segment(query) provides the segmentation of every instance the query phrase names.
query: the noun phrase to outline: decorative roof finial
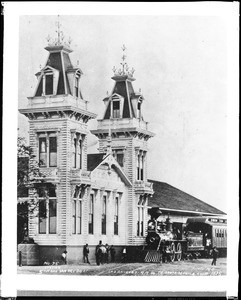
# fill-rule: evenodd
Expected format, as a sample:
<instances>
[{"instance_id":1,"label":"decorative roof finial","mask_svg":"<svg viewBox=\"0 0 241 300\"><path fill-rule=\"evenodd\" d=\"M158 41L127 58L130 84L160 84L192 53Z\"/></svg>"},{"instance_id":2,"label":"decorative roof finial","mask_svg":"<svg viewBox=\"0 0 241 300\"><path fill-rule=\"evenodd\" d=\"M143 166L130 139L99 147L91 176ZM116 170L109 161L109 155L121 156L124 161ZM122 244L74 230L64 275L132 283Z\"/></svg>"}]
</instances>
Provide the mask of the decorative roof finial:
<instances>
[{"instance_id":1,"label":"decorative roof finial","mask_svg":"<svg viewBox=\"0 0 241 300\"><path fill-rule=\"evenodd\" d=\"M69 36L69 38L67 42L64 41L65 38L62 30L61 29L62 25L59 20L59 16L60 17L58 14L58 21L55 22L56 28L55 33L56 31L57 36L56 38L52 38L49 34L46 39L48 43L49 46L61 46L65 45L66 47L70 47L72 40Z\"/></svg>"},{"instance_id":2,"label":"decorative roof finial","mask_svg":"<svg viewBox=\"0 0 241 300\"><path fill-rule=\"evenodd\" d=\"M126 56L127 57L124 53L125 50L127 49L125 45L123 43L123 46L121 48L123 52L122 58L121 56L122 62L120 63L121 65L123 67L118 69L114 66L112 70L113 70L115 76L126 76L133 77L133 74L135 70L133 68L130 70L129 71L129 67L125 60L126 60Z\"/></svg>"},{"instance_id":3,"label":"decorative roof finial","mask_svg":"<svg viewBox=\"0 0 241 300\"><path fill-rule=\"evenodd\" d=\"M125 45L123 44L124 45L120 48L124 51L127 49Z\"/></svg>"}]
</instances>

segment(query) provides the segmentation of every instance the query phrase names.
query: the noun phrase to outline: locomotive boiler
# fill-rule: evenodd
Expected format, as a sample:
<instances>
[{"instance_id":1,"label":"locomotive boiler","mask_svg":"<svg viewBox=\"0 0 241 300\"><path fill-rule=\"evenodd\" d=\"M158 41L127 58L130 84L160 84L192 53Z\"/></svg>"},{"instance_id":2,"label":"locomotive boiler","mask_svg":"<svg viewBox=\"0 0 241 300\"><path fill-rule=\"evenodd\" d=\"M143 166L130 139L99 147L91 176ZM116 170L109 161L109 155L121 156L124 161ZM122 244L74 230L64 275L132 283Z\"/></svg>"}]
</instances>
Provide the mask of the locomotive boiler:
<instances>
[{"instance_id":1,"label":"locomotive boiler","mask_svg":"<svg viewBox=\"0 0 241 300\"><path fill-rule=\"evenodd\" d=\"M146 252L144 260L146 262L155 262L169 260L172 262L175 260L179 261L183 258L209 257L208 256L212 247L216 246L220 252L220 255L225 255L227 248L227 233L226 229L227 223L225 218L217 217L192 217L187 219L187 223L178 228L172 222L169 216L164 220L159 221L159 216L163 213L157 208L152 208L150 211L151 218L148 222L145 251Z\"/></svg>"}]
</instances>

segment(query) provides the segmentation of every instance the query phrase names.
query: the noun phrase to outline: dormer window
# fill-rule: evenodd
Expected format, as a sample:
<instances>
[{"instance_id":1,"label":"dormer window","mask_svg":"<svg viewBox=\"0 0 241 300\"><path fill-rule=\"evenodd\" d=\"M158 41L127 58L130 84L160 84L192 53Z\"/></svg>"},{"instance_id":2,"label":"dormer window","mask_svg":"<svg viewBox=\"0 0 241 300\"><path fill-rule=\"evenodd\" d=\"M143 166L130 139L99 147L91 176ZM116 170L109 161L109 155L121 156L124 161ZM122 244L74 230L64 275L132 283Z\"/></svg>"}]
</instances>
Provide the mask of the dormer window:
<instances>
[{"instance_id":1,"label":"dormer window","mask_svg":"<svg viewBox=\"0 0 241 300\"><path fill-rule=\"evenodd\" d=\"M76 98L77 97L79 97L79 77L75 77L75 83L74 88Z\"/></svg>"},{"instance_id":2,"label":"dormer window","mask_svg":"<svg viewBox=\"0 0 241 300\"><path fill-rule=\"evenodd\" d=\"M59 71L49 66L47 66L41 71L41 75L39 76L38 74L38 83L37 88L35 94L35 96L42 96L55 95L57 94L57 90L59 75Z\"/></svg>"},{"instance_id":3,"label":"dormer window","mask_svg":"<svg viewBox=\"0 0 241 300\"><path fill-rule=\"evenodd\" d=\"M137 118L141 118L141 103L142 102L138 101L137 106Z\"/></svg>"},{"instance_id":4,"label":"dormer window","mask_svg":"<svg viewBox=\"0 0 241 300\"><path fill-rule=\"evenodd\" d=\"M83 74L81 70L79 69L74 69L73 71L69 70L68 76L72 83L72 89L71 87L72 93L72 95L77 98L81 98L82 100L82 96L80 88L80 79L82 74ZM71 72L75 71L74 72L74 73Z\"/></svg>"},{"instance_id":5,"label":"dormer window","mask_svg":"<svg viewBox=\"0 0 241 300\"><path fill-rule=\"evenodd\" d=\"M113 118L120 118L120 101L113 101L113 115L112 113Z\"/></svg>"},{"instance_id":6,"label":"dormer window","mask_svg":"<svg viewBox=\"0 0 241 300\"><path fill-rule=\"evenodd\" d=\"M45 83L45 93L43 94L48 95L52 95L53 93L53 74L45 74L44 78L45 80L44 79Z\"/></svg>"},{"instance_id":7,"label":"dormer window","mask_svg":"<svg viewBox=\"0 0 241 300\"><path fill-rule=\"evenodd\" d=\"M113 118L117 119L118 118L122 118L123 112L123 107L124 99L121 95L115 94L113 94L109 99L109 101L107 105L105 114L105 118Z\"/></svg>"}]
</instances>

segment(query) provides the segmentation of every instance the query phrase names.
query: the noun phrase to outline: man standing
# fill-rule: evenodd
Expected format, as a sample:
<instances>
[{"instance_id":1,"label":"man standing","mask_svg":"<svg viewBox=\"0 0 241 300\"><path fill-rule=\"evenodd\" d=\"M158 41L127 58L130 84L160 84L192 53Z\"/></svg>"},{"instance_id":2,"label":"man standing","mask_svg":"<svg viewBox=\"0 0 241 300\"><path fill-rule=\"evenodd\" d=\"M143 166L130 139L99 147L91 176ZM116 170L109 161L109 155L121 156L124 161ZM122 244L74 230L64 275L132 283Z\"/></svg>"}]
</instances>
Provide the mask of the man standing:
<instances>
[{"instance_id":1,"label":"man standing","mask_svg":"<svg viewBox=\"0 0 241 300\"><path fill-rule=\"evenodd\" d=\"M67 251L65 250L61 255L63 261L65 265L66 263L67 265Z\"/></svg>"},{"instance_id":2,"label":"man standing","mask_svg":"<svg viewBox=\"0 0 241 300\"><path fill-rule=\"evenodd\" d=\"M100 265L102 253L100 247L101 249L102 243L102 242L100 239L98 246L97 244L95 253L96 257L96 264L99 265Z\"/></svg>"},{"instance_id":3,"label":"man standing","mask_svg":"<svg viewBox=\"0 0 241 300\"><path fill-rule=\"evenodd\" d=\"M216 247L217 246L214 246L212 252L212 259L213 257L212 264L210 265L215 265L216 267L217 256L218 258L218 253L219 253Z\"/></svg>"},{"instance_id":4,"label":"man standing","mask_svg":"<svg viewBox=\"0 0 241 300\"><path fill-rule=\"evenodd\" d=\"M89 249L88 244L86 244L83 249L84 263L87 262L89 265L90 263L88 257L89 253Z\"/></svg>"}]
</instances>

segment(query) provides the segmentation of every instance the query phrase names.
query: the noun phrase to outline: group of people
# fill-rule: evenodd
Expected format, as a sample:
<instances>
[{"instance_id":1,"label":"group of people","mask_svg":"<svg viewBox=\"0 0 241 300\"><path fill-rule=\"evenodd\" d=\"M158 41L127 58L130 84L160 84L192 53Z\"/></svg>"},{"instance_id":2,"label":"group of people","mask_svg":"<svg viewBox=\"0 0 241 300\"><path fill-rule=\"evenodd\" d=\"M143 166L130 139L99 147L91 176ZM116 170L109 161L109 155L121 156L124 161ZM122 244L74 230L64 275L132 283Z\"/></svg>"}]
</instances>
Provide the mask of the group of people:
<instances>
[{"instance_id":1,"label":"group of people","mask_svg":"<svg viewBox=\"0 0 241 300\"><path fill-rule=\"evenodd\" d=\"M109 253L111 257L111 262L115 262L115 250L113 246L114 245L110 246L107 244L103 245L101 240L99 243L96 247L95 253L96 259L96 264L98 265L106 263L109 263ZM85 262L89 264L90 264L88 256L89 256L89 248L88 244L86 244L83 249L84 264Z\"/></svg>"},{"instance_id":2,"label":"group of people","mask_svg":"<svg viewBox=\"0 0 241 300\"><path fill-rule=\"evenodd\" d=\"M115 261L115 250L113 246L114 245L110 246L107 244L103 245L101 240L99 243L96 247L95 253L96 259L96 264L98 265L106 263L109 263L109 253L111 257L111 262L114 263ZM219 252L215 246L211 249L210 254L213 260L212 261L211 265L216 265L217 260ZM89 259L89 247L87 243L83 248L83 253L84 263L86 263L90 264ZM162 260L165 261L163 262L168 261L168 257L171 253L170 249L166 246L163 250L163 255ZM65 265L67 262L67 251L64 251L61 256L64 263ZM126 252L126 248L124 248L122 254L122 262L126 262L127 257Z\"/></svg>"}]
</instances>

